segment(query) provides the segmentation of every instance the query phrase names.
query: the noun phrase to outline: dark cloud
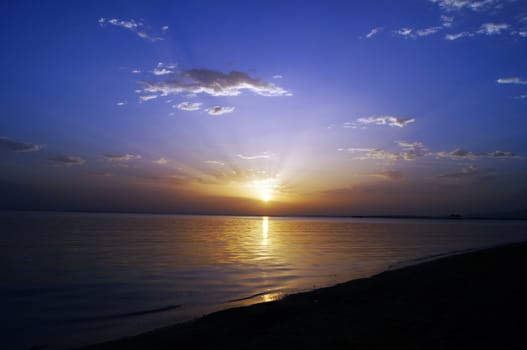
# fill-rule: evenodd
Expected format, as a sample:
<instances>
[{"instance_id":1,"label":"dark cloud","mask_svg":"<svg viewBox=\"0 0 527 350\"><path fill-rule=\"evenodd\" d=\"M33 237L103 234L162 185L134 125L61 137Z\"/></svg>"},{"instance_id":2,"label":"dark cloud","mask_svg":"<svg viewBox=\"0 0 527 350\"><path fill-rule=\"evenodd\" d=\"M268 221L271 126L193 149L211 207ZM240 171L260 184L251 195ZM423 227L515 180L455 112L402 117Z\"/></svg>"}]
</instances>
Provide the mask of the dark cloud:
<instances>
[{"instance_id":1,"label":"dark cloud","mask_svg":"<svg viewBox=\"0 0 527 350\"><path fill-rule=\"evenodd\" d=\"M214 116L231 113L234 111L235 107L229 106L216 106L206 109L206 112L210 115L216 115Z\"/></svg>"},{"instance_id":2,"label":"dark cloud","mask_svg":"<svg viewBox=\"0 0 527 350\"><path fill-rule=\"evenodd\" d=\"M450 152L439 152L435 154L441 158L445 158L457 160L461 160L466 159L471 160L475 160L483 158L500 159L506 159L517 158L515 159L522 158L511 152L498 150L491 152L482 152L478 153L469 151L462 149L456 149Z\"/></svg>"},{"instance_id":3,"label":"dark cloud","mask_svg":"<svg viewBox=\"0 0 527 350\"><path fill-rule=\"evenodd\" d=\"M85 160L80 157L76 156L64 155L60 155L49 158L49 160L57 165L68 166L76 166L81 165L85 163Z\"/></svg>"},{"instance_id":4,"label":"dark cloud","mask_svg":"<svg viewBox=\"0 0 527 350\"><path fill-rule=\"evenodd\" d=\"M104 157L105 160L112 161L125 161L141 159L142 158L141 155L127 154L105 154Z\"/></svg>"},{"instance_id":5,"label":"dark cloud","mask_svg":"<svg viewBox=\"0 0 527 350\"><path fill-rule=\"evenodd\" d=\"M190 94L207 94L213 96L236 96L241 94L244 90L252 92L262 96L291 96L290 92L272 83L250 77L246 72L234 71L227 73L206 69L192 69L183 71L174 79L170 80L156 82L150 81L143 81L144 86L143 93L154 94L159 94L163 96L185 93Z\"/></svg>"},{"instance_id":6,"label":"dark cloud","mask_svg":"<svg viewBox=\"0 0 527 350\"><path fill-rule=\"evenodd\" d=\"M0 137L0 150L5 150L17 152L33 152L38 151L42 149L42 146L15 141L5 137Z\"/></svg>"},{"instance_id":7,"label":"dark cloud","mask_svg":"<svg viewBox=\"0 0 527 350\"><path fill-rule=\"evenodd\" d=\"M489 170L483 170L478 168L474 166L464 167L461 171L450 173L444 174L437 176L440 179L453 180L458 181L462 181L477 182L478 183L490 181L495 179L495 176L493 172Z\"/></svg>"}]
</instances>

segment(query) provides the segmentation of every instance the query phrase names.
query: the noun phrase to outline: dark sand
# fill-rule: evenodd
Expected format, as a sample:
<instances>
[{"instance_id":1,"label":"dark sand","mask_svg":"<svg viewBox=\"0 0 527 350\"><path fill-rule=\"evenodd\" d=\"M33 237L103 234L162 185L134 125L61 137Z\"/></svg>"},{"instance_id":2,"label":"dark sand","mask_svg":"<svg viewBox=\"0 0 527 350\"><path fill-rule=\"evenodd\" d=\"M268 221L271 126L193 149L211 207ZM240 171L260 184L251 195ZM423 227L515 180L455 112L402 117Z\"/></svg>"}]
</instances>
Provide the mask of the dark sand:
<instances>
[{"instance_id":1,"label":"dark sand","mask_svg":"<svg viewBox=\"0 0 527 350\"><path fill-rule=\"evenodd\" d=\"M86 348L88 349L317 349L527 349L527 243L520 243L446 258L379 274L370 278L351 281L337 286L289 296L279 301L220 311L194 321L161 329L140 335Z\"/></svg>"}]
</instances>

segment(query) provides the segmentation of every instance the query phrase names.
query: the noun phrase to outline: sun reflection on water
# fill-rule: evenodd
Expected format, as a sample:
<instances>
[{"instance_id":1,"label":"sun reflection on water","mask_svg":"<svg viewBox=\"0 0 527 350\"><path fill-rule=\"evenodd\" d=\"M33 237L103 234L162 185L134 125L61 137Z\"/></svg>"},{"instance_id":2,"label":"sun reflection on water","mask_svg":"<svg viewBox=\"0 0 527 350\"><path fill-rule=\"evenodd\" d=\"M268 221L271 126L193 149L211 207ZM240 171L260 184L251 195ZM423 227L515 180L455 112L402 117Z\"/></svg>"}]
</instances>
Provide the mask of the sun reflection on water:
<instances>
[{"instance_id":1,"label":"sun reflection on water","mask_svg":"<svg viewBox=\"0 0 527 350\"><path fill-rule=\"evenodd\" d=\"M265 217L262 217L262 230L263 242L267 244L269 225L269 219L267 216L263 216Z\"/></svg>"}]
</instances>

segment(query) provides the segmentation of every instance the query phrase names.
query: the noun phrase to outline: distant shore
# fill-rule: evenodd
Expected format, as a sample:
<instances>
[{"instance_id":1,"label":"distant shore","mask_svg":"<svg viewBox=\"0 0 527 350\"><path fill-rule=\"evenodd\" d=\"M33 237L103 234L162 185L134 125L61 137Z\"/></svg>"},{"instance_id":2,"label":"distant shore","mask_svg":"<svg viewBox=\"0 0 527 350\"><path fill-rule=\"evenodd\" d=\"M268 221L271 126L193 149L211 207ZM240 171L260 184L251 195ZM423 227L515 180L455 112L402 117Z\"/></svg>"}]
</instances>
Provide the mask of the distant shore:
<instances>
[{"instance_id":1,"label":"distant shore","mask_svg":"<svg viewBox=\"0 0 527 350\"><path fill-rule=\"evenodd\" d=\"M404 215L390 214L368 215L339 215L319 214L297 215L294 214L288 215L257 213L222 213L190 212L160 212L138 211L113 211L83 210L41 210L8 208L0 208L0 213L49 213L82 214L135 215L152 215L199 216L205 216L220 217L224 216L245 217L257 217L268 216L274 218L299 218L344 219L390 219L423 220L465 220L469 221L473 220L492 221L527 221L527 209L519 211L501 213L483 214L466 214L462 215L457 213L446 215Z\"/></svg>"},{"instance_id":2,"label":"distant shore","mask_svg":"<svg viewBox=\"0 0 527 350\"><path fill-rule=\"evenodd\" d=\"M369 349L518 349L525 347L524 333L527 322L527 242L523 242L457 255L381 273L370 278L355 280L331 287L288 296L282 300L220 311L190 322L167 327L136 336L82 348L86 350L123 349Z\"/></svg>"}]
</instances>

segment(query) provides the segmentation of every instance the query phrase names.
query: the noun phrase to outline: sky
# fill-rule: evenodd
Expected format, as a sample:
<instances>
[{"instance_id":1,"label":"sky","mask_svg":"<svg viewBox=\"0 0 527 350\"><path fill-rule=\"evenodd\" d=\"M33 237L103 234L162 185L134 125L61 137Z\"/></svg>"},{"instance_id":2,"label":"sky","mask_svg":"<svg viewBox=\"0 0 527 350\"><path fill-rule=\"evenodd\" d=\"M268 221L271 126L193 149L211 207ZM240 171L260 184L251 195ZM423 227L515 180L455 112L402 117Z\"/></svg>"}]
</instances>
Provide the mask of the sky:
<instances>
[{"instance_id":1,"label":"sky","mask_svg":"<svg viewBox=\"0 0 527 350\"><path fill-rule=\"evenodd\" d=\"M2 1L0 72L4 82L0 96L0 209L67 210L255 215L413 215L483 214L527 209L527 0L284 1Z\"/></svg>"}]
</instances>

